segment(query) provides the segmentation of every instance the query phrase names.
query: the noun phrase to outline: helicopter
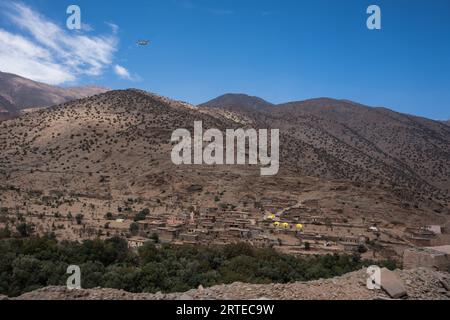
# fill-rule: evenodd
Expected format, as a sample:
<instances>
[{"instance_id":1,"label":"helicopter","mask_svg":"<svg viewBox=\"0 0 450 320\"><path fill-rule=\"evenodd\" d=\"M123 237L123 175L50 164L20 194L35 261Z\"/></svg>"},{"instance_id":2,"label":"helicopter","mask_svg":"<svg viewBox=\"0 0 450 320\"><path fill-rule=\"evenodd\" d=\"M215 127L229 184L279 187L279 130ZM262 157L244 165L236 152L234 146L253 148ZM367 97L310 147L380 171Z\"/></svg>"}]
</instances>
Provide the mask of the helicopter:
<instances>
[{"instance_id":1,"label":"helicopter","mask_svg":"<svg viewBox=\"0 0 450 320\"><path fill-rule=\"evenodd\" d=\"M146 46L150 44L150 41L148 40L138 40L137 43L137 45L142 46Z\"/></svg>"}]
</instances>

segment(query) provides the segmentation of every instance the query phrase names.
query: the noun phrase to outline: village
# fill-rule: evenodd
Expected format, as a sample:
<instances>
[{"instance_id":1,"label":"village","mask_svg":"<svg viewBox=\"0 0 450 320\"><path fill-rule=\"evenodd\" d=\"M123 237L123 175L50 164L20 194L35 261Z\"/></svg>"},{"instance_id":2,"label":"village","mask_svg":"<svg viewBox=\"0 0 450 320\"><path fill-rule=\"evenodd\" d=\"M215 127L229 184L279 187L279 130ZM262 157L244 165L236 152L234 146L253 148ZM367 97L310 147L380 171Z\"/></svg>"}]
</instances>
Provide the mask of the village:
<instances>
[{"instance_id":1,"label":"village","mask_svg":"<svg viewBox=\"0 0 450 320\"><path fill-rule=\"evenodd\" d=\"M60 240L80 240L118 236L126 238L130 249L136 249L150 241L158 245L164 244L185 245L201 245L210 246L241 242L257 247L271 247L283 253L294 255L358 254L367 259L393 259L402 263L407 252L407 264L419 265L425 262L434 265L436 259L444 259L442 263L446 266L450 260L447 252L443 257L429 248L439 248L450 244L450 231L447 226L435 225L399 225L390 221L362 216L351 217L343 214L342 209L329 209L321 207L320 202L312 197L263 197L257 200L252 196L243 196L236 206L217 203L207 205L188 205L177 202L167 205L158 200L153 203L132 198L124 200L122 204L108 200L76 197L71 199L53 194L52 196L37 195L25 202L16 197L9 197L11 208L1 207L0 229L7 227L11 230L23 223L27 223L31 233L42 234L52 233ZM18 192L10 190L4 194ZM420 258L425 254L428 258Z\"/></svg>"},{"instance_id":2,"label":"village","mask_svg":"<svg viewBox=\"0 0 450 320\"><path fill-rule=\"evenodd\" d=\"M177 217L170 216L166 217L150 216L143 220L137 222L139 231L138 235L129 239L129 247L140 247L150 238L157 238L161 243L217 245L235 242L246 242L257 247L272 247L282 252L297 255L341 253L358 253L370 259L384 258L401 256L406 248L417 246L425 247L450 243L450 235L439 226L418 226L414 228L406 228L405 232L401 232L396 228L381 220L365 219L350 221L337 212L329 214L323 214L316 201L311 200L300 203L285 199L262 199L262 209L243 211L220 209L215 207L200 209L194 208L193 212L182 214Z\"/></svg>"}]
</instances>

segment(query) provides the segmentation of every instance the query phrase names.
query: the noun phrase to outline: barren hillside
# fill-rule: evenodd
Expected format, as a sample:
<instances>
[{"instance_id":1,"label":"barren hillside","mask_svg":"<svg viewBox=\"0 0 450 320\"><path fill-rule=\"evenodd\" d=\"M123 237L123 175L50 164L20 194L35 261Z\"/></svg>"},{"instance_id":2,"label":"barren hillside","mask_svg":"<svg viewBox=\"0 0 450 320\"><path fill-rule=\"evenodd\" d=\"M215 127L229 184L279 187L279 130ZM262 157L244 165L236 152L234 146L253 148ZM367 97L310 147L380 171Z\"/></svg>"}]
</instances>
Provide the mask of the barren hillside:
<instances>
[{"instance_id":1,"label":"barren hillside","mask_svg":"<svg viewBox=\"0 0 450 320\"><path fill-rule=\"evenodd\" d=\"M250 118L260 127L281 128L283 152L282 160L285 166L289 166L301 174L330 179L344 179L362 183L388 187L409 201L423 201L431 197L445 203L450 194L450 128L439 122L398 113L383 108L372 108L348 101L321 98L272 106L266 104L258 108L248 108L249 103L244 103L240 109L239 104L242 100L239 94L234 100L232 95L227 95L226 102L222 104L222 108L227 109L229 105L234 105L233 110ZM213 100L212 106L219 108L218 102ZM259 101L254 98L252 105ZM208 101L203 107L210 106Z\"/></svg>"},{"instance_id":2,"label":"barren hillside","mask_svg":"<svg viewBox=\"0 0 450 320\"><path fill-rule=\"evenodd\" d=\"M209 101L206 103L199 106L200 107L217 108L221 109L225 109L238 112L244 110L248 111L257 110L262 110L274 106L274 105L260 98L246 95L244 94L226 94Z\"/></svg>"},{"instance_id":3,"label":"barren hillside","mask_svg":"<svg viewBox=\"0 0 450 320\"><path fill-rule=\"evenodd\" d=\"M89 96L105 92L107 89L94 86L63 88L49 85L37 82L12 74L0 72L0 96L20 110L25 108L46 107Z\"/></svg>"},{"instance_id":4,"label":"barren hillside","mask_svg":"<svg viewBox=\"0 0 450 320\"><path fill-rule=\"evenodd\" d=\"M7 100L1 96L0 97L0 121L8 119L16 116L19 114L19 110Z\"/></svg>"},{"instance_id":5,"label":"barren hillside","mask_svg":"<svg viewBox=\"0 0 450 320\"><path fill-rule=\"evenodd\" d=\"M14 223L16 215L34 225L38 233L53 231L58 238L75 240L88 237L116 235L125 236L136 213L149 207L153 219L186 219L187 213L194 211L202 222L200 212L211 209L230 212L258 225L257 231L269 235L275 231L265 217L267 208L286 211L291 207L303 206L309 216L336 217L365 233L365 226L370 218L393 231L386 234L386 244L393 242L405 246L405 242L398 242L406 226L418 226L432 223L444 225L448 222L447 194L439 186L448 183L448 129L442 125L422 119L409 119L402 115L390 114L389 118L399 118L386 123L385 111L344 104L351 116L349 120L338 112L324 110L320 116L298 107L286 106L272 113L240 113L219 109L199 108L138 90L114 91L40 110L0 124L0 199L3 211L9 214L9 223ZM261 177L259 166L240 165L234 166L175 166L171 161L171 134L177 128L187 128L192 133L195 120L202 120L204 128L277 127L281 129L281 169L276 177ZM397 158L397 148L412 152L403 160ZM110 223L107 216L126 218L126 223ZM395 130L401 142L398 146L395 138L382 133ZM288 235L283 242L298 245L299 240ZM77 213L84 216L83 224L75 223L73 218ZM354 234L343 226L341 236ZM217 237L216 242L229 241L225 238ZM230 220L220 214L220 219Z\"/></svg>"}]
</instances>

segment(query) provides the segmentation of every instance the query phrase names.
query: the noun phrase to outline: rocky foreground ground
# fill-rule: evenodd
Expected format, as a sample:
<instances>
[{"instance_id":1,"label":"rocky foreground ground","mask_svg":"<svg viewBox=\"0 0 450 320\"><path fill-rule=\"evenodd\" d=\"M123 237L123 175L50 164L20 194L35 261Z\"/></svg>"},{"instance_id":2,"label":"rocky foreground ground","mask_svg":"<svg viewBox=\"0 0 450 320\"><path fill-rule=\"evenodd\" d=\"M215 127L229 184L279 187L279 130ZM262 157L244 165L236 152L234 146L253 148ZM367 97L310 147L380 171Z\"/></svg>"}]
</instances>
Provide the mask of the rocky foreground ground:
<instances>
[{"instance_id":1,"label":"rocky foreground ground","mask_svg":"<svg viewBox=\"0 0 450 320\"><path fill-rule=\"evenodd\" d=\"M119 290L98 288L86 290L69 290L64 287L49 287L28 293L13 299L22 300L251 300L264 299L287 300L358 300L391 299L383 290L370 291L366 286L366 270L361 270L343 276L330 279L307 282L299 282L287 284L279 284L257 285L238 283L227 285L220 285L209 288L202 287L182 293L173 293L167 294L159 293L153 294L143 293L135 294ZM450 274L421 268L412 270L396 270L395 274L405 287L408 295L403 299L422 300L450 300L450 293L448 285Z\"/></svg>"}]
</instances>

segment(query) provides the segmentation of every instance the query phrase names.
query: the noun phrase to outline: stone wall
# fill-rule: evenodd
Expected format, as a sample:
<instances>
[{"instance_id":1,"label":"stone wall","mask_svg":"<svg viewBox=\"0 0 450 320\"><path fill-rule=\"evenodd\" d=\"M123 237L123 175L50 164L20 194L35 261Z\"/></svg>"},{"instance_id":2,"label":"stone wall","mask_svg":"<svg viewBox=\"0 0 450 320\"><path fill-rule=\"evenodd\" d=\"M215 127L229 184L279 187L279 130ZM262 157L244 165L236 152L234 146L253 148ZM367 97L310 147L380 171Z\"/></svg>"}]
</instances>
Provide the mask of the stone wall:
<instances>
[{"instance_id":1,"label":"stone wall","mask_svg":"<svg viewBox=\"0 0 450 320\"><path fill-rule=\"evenodd\" d=\"M450 255L446 253L442 252L429 248L409 248L404 251L403 258L403 268L407 269L411 269L421 267L425 267L436 268L440 270L447 271L450 266Z\"/></svg>"}]
</instances>

